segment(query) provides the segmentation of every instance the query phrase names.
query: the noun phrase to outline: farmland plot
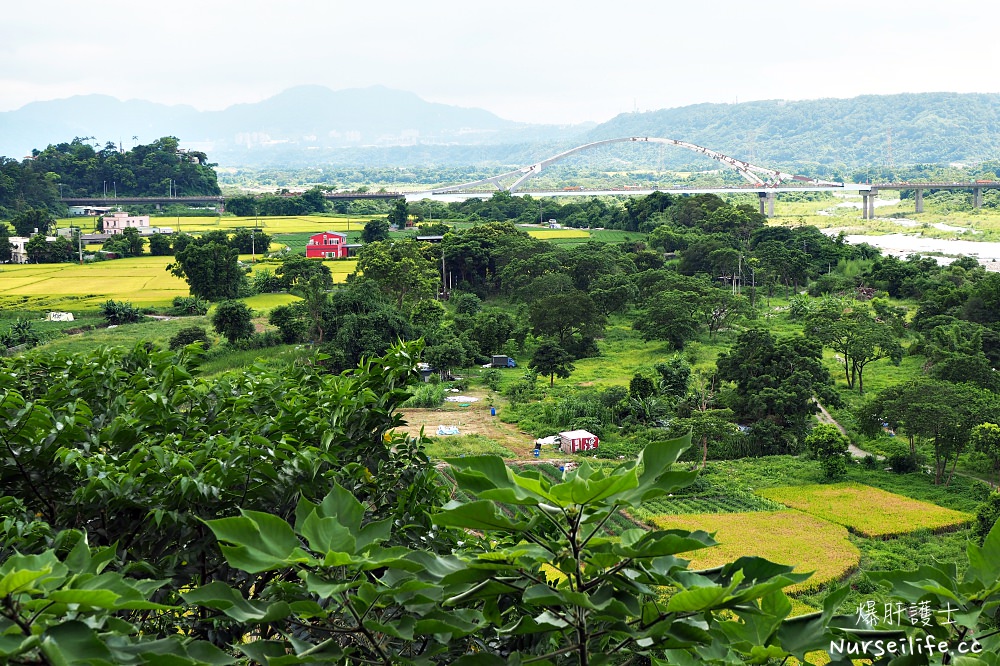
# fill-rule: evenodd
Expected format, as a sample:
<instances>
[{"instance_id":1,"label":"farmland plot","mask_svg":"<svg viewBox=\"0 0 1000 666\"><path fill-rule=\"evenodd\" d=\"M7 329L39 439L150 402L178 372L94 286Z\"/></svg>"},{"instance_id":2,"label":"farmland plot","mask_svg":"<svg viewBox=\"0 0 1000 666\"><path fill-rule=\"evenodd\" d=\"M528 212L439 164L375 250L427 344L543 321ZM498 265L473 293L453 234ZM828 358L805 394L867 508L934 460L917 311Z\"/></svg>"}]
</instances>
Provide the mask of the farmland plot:
<instances>
[{"instance_id":1,"label":"farmland plot","mask_svg":"<svg viewBox=\"0 0 1000 666\"><path fill-rule=\"evenodd\" d=\"M760 494L785 505L844 526L851 531L862 536L873 538L884 538L908 533L923 529L935 531L955 529L968 523L972 517L968 514L906 497L858 483L840 483L829 485L788 486L761 490Z\"/></svg>"}]
</instances>

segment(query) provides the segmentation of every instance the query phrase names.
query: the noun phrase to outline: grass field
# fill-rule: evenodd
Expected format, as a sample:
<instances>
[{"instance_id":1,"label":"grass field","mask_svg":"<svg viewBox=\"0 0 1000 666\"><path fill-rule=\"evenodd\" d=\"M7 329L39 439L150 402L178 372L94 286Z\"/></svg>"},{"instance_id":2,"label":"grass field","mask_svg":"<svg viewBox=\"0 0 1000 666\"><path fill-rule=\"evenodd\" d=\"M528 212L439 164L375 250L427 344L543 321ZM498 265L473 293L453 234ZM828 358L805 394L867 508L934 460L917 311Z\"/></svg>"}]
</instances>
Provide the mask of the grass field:
<instances>
[{"instance_id":1,"label":"grass field","mask_svg":"<svg viewBox=\"0 0 1000 666\"><path fill-rule=\"evenodd\" d=\"M844 526L852 532L866 537L879 538L889 537L925 529L930 531L953 529L968 523L972 519L969 514L923 502L858 483L841 483L830 485L816 485L776 487L760 491L763 496L812 515Z\"/></svg>"},{"instance_id":2,"label":"grass field","mask_svg":"<svg viewBox=\"0 0 1000 666\"><path fill-rule=\"evenodd\" d=\"M795 592L807 591L831 581L843 578L859 566L861 552L850 542L847 530L842 526L796 511L771 512L656 516L653 521L657 528L666 529L704 530L714 535L719 545L682 555L686 559L691 559L691 568L696 569L716 567L744 556L760 556L776 563L795 564L796 572L815 572L809 580L788 589Z\"/></svg>"}]
</instances>

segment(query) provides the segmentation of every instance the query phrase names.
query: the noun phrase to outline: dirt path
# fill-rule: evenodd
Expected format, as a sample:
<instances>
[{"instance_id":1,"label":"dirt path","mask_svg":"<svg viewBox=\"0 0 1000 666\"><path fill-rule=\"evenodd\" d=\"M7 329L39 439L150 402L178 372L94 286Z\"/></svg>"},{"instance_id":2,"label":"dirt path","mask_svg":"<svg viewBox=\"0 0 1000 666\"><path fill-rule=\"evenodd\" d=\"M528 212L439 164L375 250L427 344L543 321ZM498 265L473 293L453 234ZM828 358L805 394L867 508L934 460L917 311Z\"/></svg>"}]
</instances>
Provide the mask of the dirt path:
<instances>
[{"instance_id":1,"label":"dirt path","mask_svg":"<svg viewBox=\"0 0 1000 666\"><path fill-rule=\"evenodd\" d=\"M816 416L817 420L822 423L834 425L841 434L847 435L845 428L838 423L829 413L823 405L817 401L816 403L820 411ZM849 442L848 449L852 457L857 458L864 458L871 454L861 449L852 443ZM876 456L876 459L884 459L884 456Z\"/></svg>"}]
</instances>

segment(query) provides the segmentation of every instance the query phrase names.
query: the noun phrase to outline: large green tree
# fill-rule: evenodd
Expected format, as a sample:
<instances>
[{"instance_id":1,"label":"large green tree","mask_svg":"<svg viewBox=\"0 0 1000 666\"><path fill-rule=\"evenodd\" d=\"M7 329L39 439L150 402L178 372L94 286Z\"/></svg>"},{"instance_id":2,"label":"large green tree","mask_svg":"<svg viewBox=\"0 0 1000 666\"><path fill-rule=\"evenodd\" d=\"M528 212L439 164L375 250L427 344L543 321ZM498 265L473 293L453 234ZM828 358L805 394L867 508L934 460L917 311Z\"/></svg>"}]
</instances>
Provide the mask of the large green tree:
<instances>
[{"instance_id":1,"label":"large green tree","mask_svg":"<svg viewBox=\"0 0 1000 666\"><path fill-rule=\"evenodd\" d=\"M15 215L11 221L11 223L17 235L23 237L30 237L36 234L45 235L49 233L54 222L54 219L48 210L40 208L29 208Z\"/></svg>"},{"instance_id":2,"label":"large green tree","mask_svg":"<svg viewBox=\"0 0 1000 666\"><path fill-rule=\"evenodd\" d=\"M191 294L207 300L222 300L236 298L239 294L241 282L247 278L245 272L239 265L238 252L235 248L212 241L204 243L201 238L188 243L182 250L175 251L174 261L166 267L168 271L188 282Z\"/></svg>"},{"instance_id":3,"label":"large green tree","mask_svg":"<svg viewBox=\"0 0 1000 666\"><path fill-rule=\"evenodd\" d=\"M845 375L849 389L857 387L859 394L864 394L864 370L870 363L883 359L888 359L897 366L902 361L903 349L891 324L875 318L866 305L855 302L843 309L836 307L819 308L810 319L806 330L838 354L845 371ZM839 303L831 298L830 303Z\"/></svg>"},{"instance_id":4,"label":"large green tree","mask_svg":"<svg viewBox=\"0 0 1000 666\"><path fill-rule=\"evenodd\" d=\"M573 358L555 340L543 340L536 349L529 363L529 367L533 369L540 374L550 377L550 387L554 385L554 377L568 378L574 369L572 362Z\"/></svg>"},{"instance_id":5,"label":"large green tree","mask_svg":"<svg viewBox=\"0 0 1000 666\"><path fill-rule=\"evenodd\" d=\"M926 378L922 378L886 388L860 406L856 414L859 428L869 436L879 434L884 424L908 437L911 455L916 456L916 439L921 438L932 443L936 484L950 485L959 456L968 446L973 428L984 423L996 423L1000 413L1000 397L991 391L981 389L971 384L958 384Z\"/></svg>"},{"instance_id":6,"label":"large green tree","mask_svg":"<svg viewBox=\"0 0 1000 666\"><path fill-rule=\"evenodd\" d=\"M429 244L421 243L411 240L401 241L378 241L365 244L358 253L356 270L374 285L378 287L386 296L395 300L398 307L401 311L404 305L435 296L440 282L440 276L436 262L432 257Z\"/></svg>"},{"instance_id":7,"label":"large green tree","mask_svg":"<svg viewBox=\"0 0 1000 666\"><path fill-rule=\"evenodd\" d=\"M822 361L822 348L820 343L800 336L777 338L767 330L751 329L740 334L731 350L720 355L717 361L719 379L735 383L735 390L728 393L727 401L739 420L747 424L770 422L777 427L776 433L791 437L794 442L801 444L807 432L811 416L818 411L816 399L833 404L839 404L839 397L834 390L832 380ZM786 452L788 444L776 441L771 436L769 445L779 452Z\"/></svg>"}]
</instances>

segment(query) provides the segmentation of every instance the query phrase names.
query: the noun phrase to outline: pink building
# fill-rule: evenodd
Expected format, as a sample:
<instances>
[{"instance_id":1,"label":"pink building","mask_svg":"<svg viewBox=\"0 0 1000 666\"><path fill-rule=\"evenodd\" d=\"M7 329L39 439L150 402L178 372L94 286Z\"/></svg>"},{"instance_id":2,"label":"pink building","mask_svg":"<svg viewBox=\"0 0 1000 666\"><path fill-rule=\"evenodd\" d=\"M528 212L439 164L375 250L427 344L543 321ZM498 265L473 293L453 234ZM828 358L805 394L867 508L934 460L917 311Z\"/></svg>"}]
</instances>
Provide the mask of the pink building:
<instances>
[{"instance_id":1,"label":"pink building","mask_svg":"<svg viewBox=\"0 0 1000 666\"><path fill-rule=\"evenodd\" d=\"M315 234L310 237L306 247L306 254L307 258L341 258L348 257L347 234L339 232L328 231L321 233Z\"/></svg>"},{"instance_id":2,"label":"pink building","mask_svg":"<svg viewBox=\"0 0 1000 666\"><path fill-rule=\"evenodd\" d=\"M122 233L125 228L137 228L140 234L148 232L150 225L150 218L148 215L138 216L131 216L129 213L120 211L103 216L103 227L104 233L114 235Z\"/></svg>"}]
</instances>

